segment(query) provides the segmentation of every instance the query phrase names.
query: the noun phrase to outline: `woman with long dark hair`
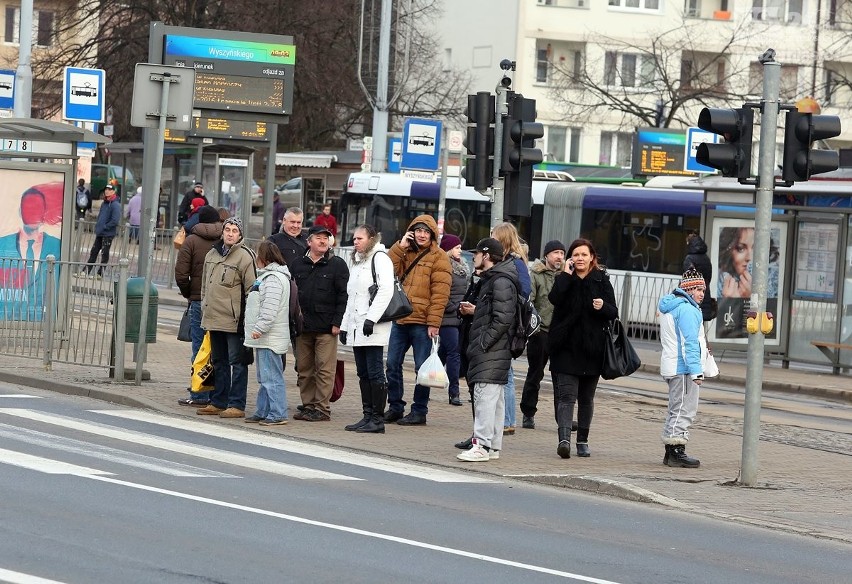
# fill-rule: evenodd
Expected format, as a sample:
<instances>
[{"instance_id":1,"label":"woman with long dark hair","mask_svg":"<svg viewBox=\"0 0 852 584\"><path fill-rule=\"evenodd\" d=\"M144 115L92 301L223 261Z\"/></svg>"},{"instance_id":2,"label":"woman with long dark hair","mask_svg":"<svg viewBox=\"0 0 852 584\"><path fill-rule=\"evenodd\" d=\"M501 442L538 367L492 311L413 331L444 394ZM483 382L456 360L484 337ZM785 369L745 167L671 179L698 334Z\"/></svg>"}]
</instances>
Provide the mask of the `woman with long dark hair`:
<instances>
[{"instance_id":1,"label":"woman with long dark hair","mask_svg":"<svg viewBox=\"0 0 852 584\"><path fill-rule=\"evenodd\" d=\"M570 458L570 437L575 401L578 405L577 426L577 453L581 458L590 456L588 440L594 407L594 397L603 362L605 342L605 324L619 316L613 289L604 267L599 265L596 251L591 241L577 238L568 248L567 258L562 273L557 275L548 298L555 308L549 332L550 367L554 387L555 411L558 428L558 443L557 452L561 458Z\"/></svg>"}]
</instances>

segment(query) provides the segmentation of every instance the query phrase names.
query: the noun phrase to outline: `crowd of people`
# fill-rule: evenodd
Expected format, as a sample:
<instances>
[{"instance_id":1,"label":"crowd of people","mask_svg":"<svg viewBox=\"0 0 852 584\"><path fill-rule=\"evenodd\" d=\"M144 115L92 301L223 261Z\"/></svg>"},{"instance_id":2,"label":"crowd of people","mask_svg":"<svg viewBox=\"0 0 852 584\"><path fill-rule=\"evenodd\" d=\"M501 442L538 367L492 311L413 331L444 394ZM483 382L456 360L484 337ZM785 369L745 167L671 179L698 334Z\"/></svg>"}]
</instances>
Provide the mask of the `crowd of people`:
<instances>
[{"instance_id":1,"label":"crowd of people","mask_svg":"<svg viewBox=\"0 0 852 584\"><path fill-rule=\"evenodd\" d=\"M529 264L525 248L511 222L500 223L472 249L473 269L462 259L461 238L450 233L440 236L436 220L428 213L414 218L401 238L387 249L373 225L360 225L354 230L350 266L332 251L337 222L318 221L305 233L301 208L283 210L280 230L253 250L245 245L242 221L190 199L186 225L194 218L177 258L174 277L189 306L193 361L206 333L209 337L214 371L214 390L192 393L178 403L197 407L197 413L265 425L285 425L289 420L284 373L291 346L301 403L292 418L308 422L330 422L338 343L352 347L364 415L344 428L355 433L385 433L386 425L415 426L426 425L433 386L415 381L407 402L403 363L410 349L418 371L436 346L446 370L446 398L451 405L462 406L460 380L466 381L473 415L472 432L457 444L459 460L473 462L500 459L504 435L515 433L515 390L510 343L520 303L529 299L541 317L541 330L530 338L527 350L529 366L521 397L522 428L535 429L540 384L549 361L554 390L554 411L557 424L556 454L565 460L572 455L571 432L577 432L573 450L579 457L591 457L590 438L596 392L607 341L606 325L619 317L613 287L591 240L577 239L567 246L556 240L545 243L542 257ZM660 301L662 371L670 390L669 410L662 438L665 445L664 465L698 467L698 461L684 453L707 353L701 310L707 283L694 264L701 261L693 257L679 287ZM412 306L409 315L394 319L384 317L400 286ZM255 413L246 417L248 368L254 362L259 386ZM296 297L303 322L297 335L290 324Z\"/></svg>"}]
</instances>

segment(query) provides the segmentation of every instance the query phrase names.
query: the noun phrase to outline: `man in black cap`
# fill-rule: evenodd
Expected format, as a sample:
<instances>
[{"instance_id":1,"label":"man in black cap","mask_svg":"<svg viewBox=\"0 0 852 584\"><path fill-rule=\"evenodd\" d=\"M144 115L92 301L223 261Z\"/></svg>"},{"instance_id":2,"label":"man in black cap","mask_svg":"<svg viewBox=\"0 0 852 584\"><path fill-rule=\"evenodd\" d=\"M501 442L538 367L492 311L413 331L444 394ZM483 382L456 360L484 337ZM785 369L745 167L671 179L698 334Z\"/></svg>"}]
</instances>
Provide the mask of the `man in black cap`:
<instances>
[{"instance_id":1,"label":"man in black cap","mask_svg":"<svg viewBox=\"0 0 852 584\"><path fill-rule=\"evenodd\" d=\"M519 284L517 271L513 258L504 259L504 251L501 244L494 238L481 239L473 251L474 269L482 272L477 284L475 305L464 301L459 308L462 315L473 315L466 352L468 358L467 381L474 389L474 430L471 448L457 455L458 460L474 462L498 459L502 445L504 410L504 387L508 380L512 356L509 347L509 332L516 316Z\"/></svg>"},{"instance_id":2,"label":"man in black cap","mask_svg":"<svg viewBox=\"0 0 852 584\"><path fill-rule=\"evenodd\" d=\"M298 381L302 406L293 419L315 422L330 420L330 398L332 393L336 368L338 336L348 297L347 290L349 272L345 261L330 252L329 238L332 234L325 226L313 226L309 231L307 239L308 252L287 264L297 284L304 321L304 330L295 340Z\"/></svg>"},{"instance_id":3,"label":"man in black cap","mask_svg":"<svg viewBox=\"0 0 852 584\"><path fill-rule=\"evenodd\" d=\"M522 428L535 429L534 417L536 413L540 386L549 357L547 348L548 332L553 314L553 306L547 297L553 287L555 276L562 270L566 249L562 241L552 240L545 244L542 260L536 260L530 270L531 280L531 289L530 300L538 311L541 321L539 332L529 338L527 351L528 363L528 371L522 394L520 406L523 415Z\"/></svg>"}]
</instances>

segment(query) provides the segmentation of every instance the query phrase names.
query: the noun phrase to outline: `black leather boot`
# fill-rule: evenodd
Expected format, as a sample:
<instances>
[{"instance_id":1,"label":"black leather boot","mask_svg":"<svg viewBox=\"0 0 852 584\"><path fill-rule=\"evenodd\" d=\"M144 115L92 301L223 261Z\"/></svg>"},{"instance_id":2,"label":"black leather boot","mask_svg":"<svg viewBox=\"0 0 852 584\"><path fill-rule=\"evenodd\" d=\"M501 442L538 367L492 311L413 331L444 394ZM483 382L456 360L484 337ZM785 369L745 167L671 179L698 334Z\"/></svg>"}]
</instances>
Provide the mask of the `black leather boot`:
<instances>
[{"instance_id":1,"label":"black leather boot","mask_svg":"<svg viewBox=\"0 0 852 584\"><path fill-rule=\"evenodd\" d=\"M372 405L371 384L369 380L363 380L359 379L360 390L361 394L363 416L361 420L352 424L345 426L345 430L350 431L354 431L368 423L371 417L373 409Z\"/></svg>"},{"instance_id":2,"label":"black leather boot","mask_svg":"<svg viewBox=\"0 0 852 584\"><path fill-rule=\"evenodd\" d=\"M381 382L371 382L371 398L372 414L369 421L366 424L355 430L358 433L385 433L385 425L384 408L387 398L387 387L385 383Z\"/></svg>"},{"instance_id":3,"label":"black leather boot","mask_svg":"<svg viewBox=\"0 0 852 584\"><path fill-rule=\"evenodd\" d=\"M664 465L668 466L671 454L672 446L673 445L665 444L665 453L664 457L663 462Z\"/></svg>"},{"instance_id":4,"label":"black leather boot","mask_svg":"<svg viewBox=\"0 0 852 584\"><path fill-rule=\"evenodd\" d=\"M557 453L561 458L566 459L570 458L570 439L571 427L558 427L558 435L559 441L557 449Z\"/></svg>"},{"instance_id":5,"label":"black leather boot","mask_svg":"<svg viewBox=\"0 0 852 584\"><path fill-rule=\"evenodd\" d=\"M679 444L681 445L672 445L667 465L671 467L692 468L697 468L701 465L698 459L690 457L685 453L685 445Z\"/></svg>"},{"instance_id":6,"label":"black leather boot","mask_svg":"<svg viewBox=\"0 0 852 584\"><path fill-rule=\"evenodd\" d=\"M580 457L590 457L590 450L588 444L588 440L589 428L577 428L577 444L576 442L577 455Z\"/></svg>"}]
</instances>

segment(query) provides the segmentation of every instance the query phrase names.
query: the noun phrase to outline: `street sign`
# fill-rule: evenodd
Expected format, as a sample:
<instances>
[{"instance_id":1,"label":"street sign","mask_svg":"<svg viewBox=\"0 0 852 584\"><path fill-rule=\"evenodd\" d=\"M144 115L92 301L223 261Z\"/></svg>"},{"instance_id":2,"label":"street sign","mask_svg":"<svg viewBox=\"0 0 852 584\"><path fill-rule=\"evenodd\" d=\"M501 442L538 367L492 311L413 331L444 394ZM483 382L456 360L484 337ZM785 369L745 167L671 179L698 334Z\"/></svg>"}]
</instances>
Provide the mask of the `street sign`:
<instances>
[{"instance_id":1,"label":"street sign","mask_svg":"<svg viewBox=\"0 0 852 584\"><path fill-rule=\"evenodd\" d=\"M696 127L691 127L687 129L686 153L684 163L684 170L699 173L718 173L718 170L698 163L696 159L696 153L698 146L702 143L718 143L720 136L712 132L706 131Z\"/></svg>"},{"instance_id":2,"label":"street sign","mask_svg":"<svg viewBox=\"0 0 852 584\"><path fill-rule=\"evenodd\" d=\"M14 109L15 76L15 71L9 70L0 70L0 109Z\"/></svg>"},{"instance_id":3,"label":"street sign","mask_svg":"<svg viewBox=\"0 0 852 584\"><path fill-rule=\"evenodd\" d=\"M62 116L64 120L99 122L104 122L105 116L105 71L101 69L96 69L65 67L63 81L63 107Z\"/></svg>"},{"instance_id":4,"label":"street sign","mask_svg":"<svg viewBox=\"0 0 852 584\"><path fill-rule=\"evenodd\" d=\"M461 152L463 149L464 132L455 130L448 132L448 145L449 151L454 152Z\"/></svg>"},{"instance_id":5,"label":"street sign","mask_svg":"<svg viewBox=\"0 0 852 584\"><path fill-rule=\"evenodd\" d=\"M390 173L399 173L401 169L400 168L402 145L402 139L398 137L389 139L387 170Z\"/></svg>"},{"instance_id":6,"label":"street sign","mask_svg":"<svg viewBox=\"0 0 852 584\"><path fill-rule=\"evenodd\" d=\"M131 125L135 127L158 128L159 124L162 93L165 76L170 78L167 108L166 115L166 127L175 130L190 130L192 125L192 105L195 76L193 69L155 64L136 63L135 71L131 115Z\"/></svg>"},{"instance_id":7,"label":"street sign","mask_svg":"<svg viewBox=\"0 0 852 584\"><path fill-rule=\"evenodd\" d=\"M440 153L442 129L442 122L438 120L411 118L407 118L404 123L401 159L401 168L409 169L435 171L440 167Z\"/></svg>"}]
</instances>

